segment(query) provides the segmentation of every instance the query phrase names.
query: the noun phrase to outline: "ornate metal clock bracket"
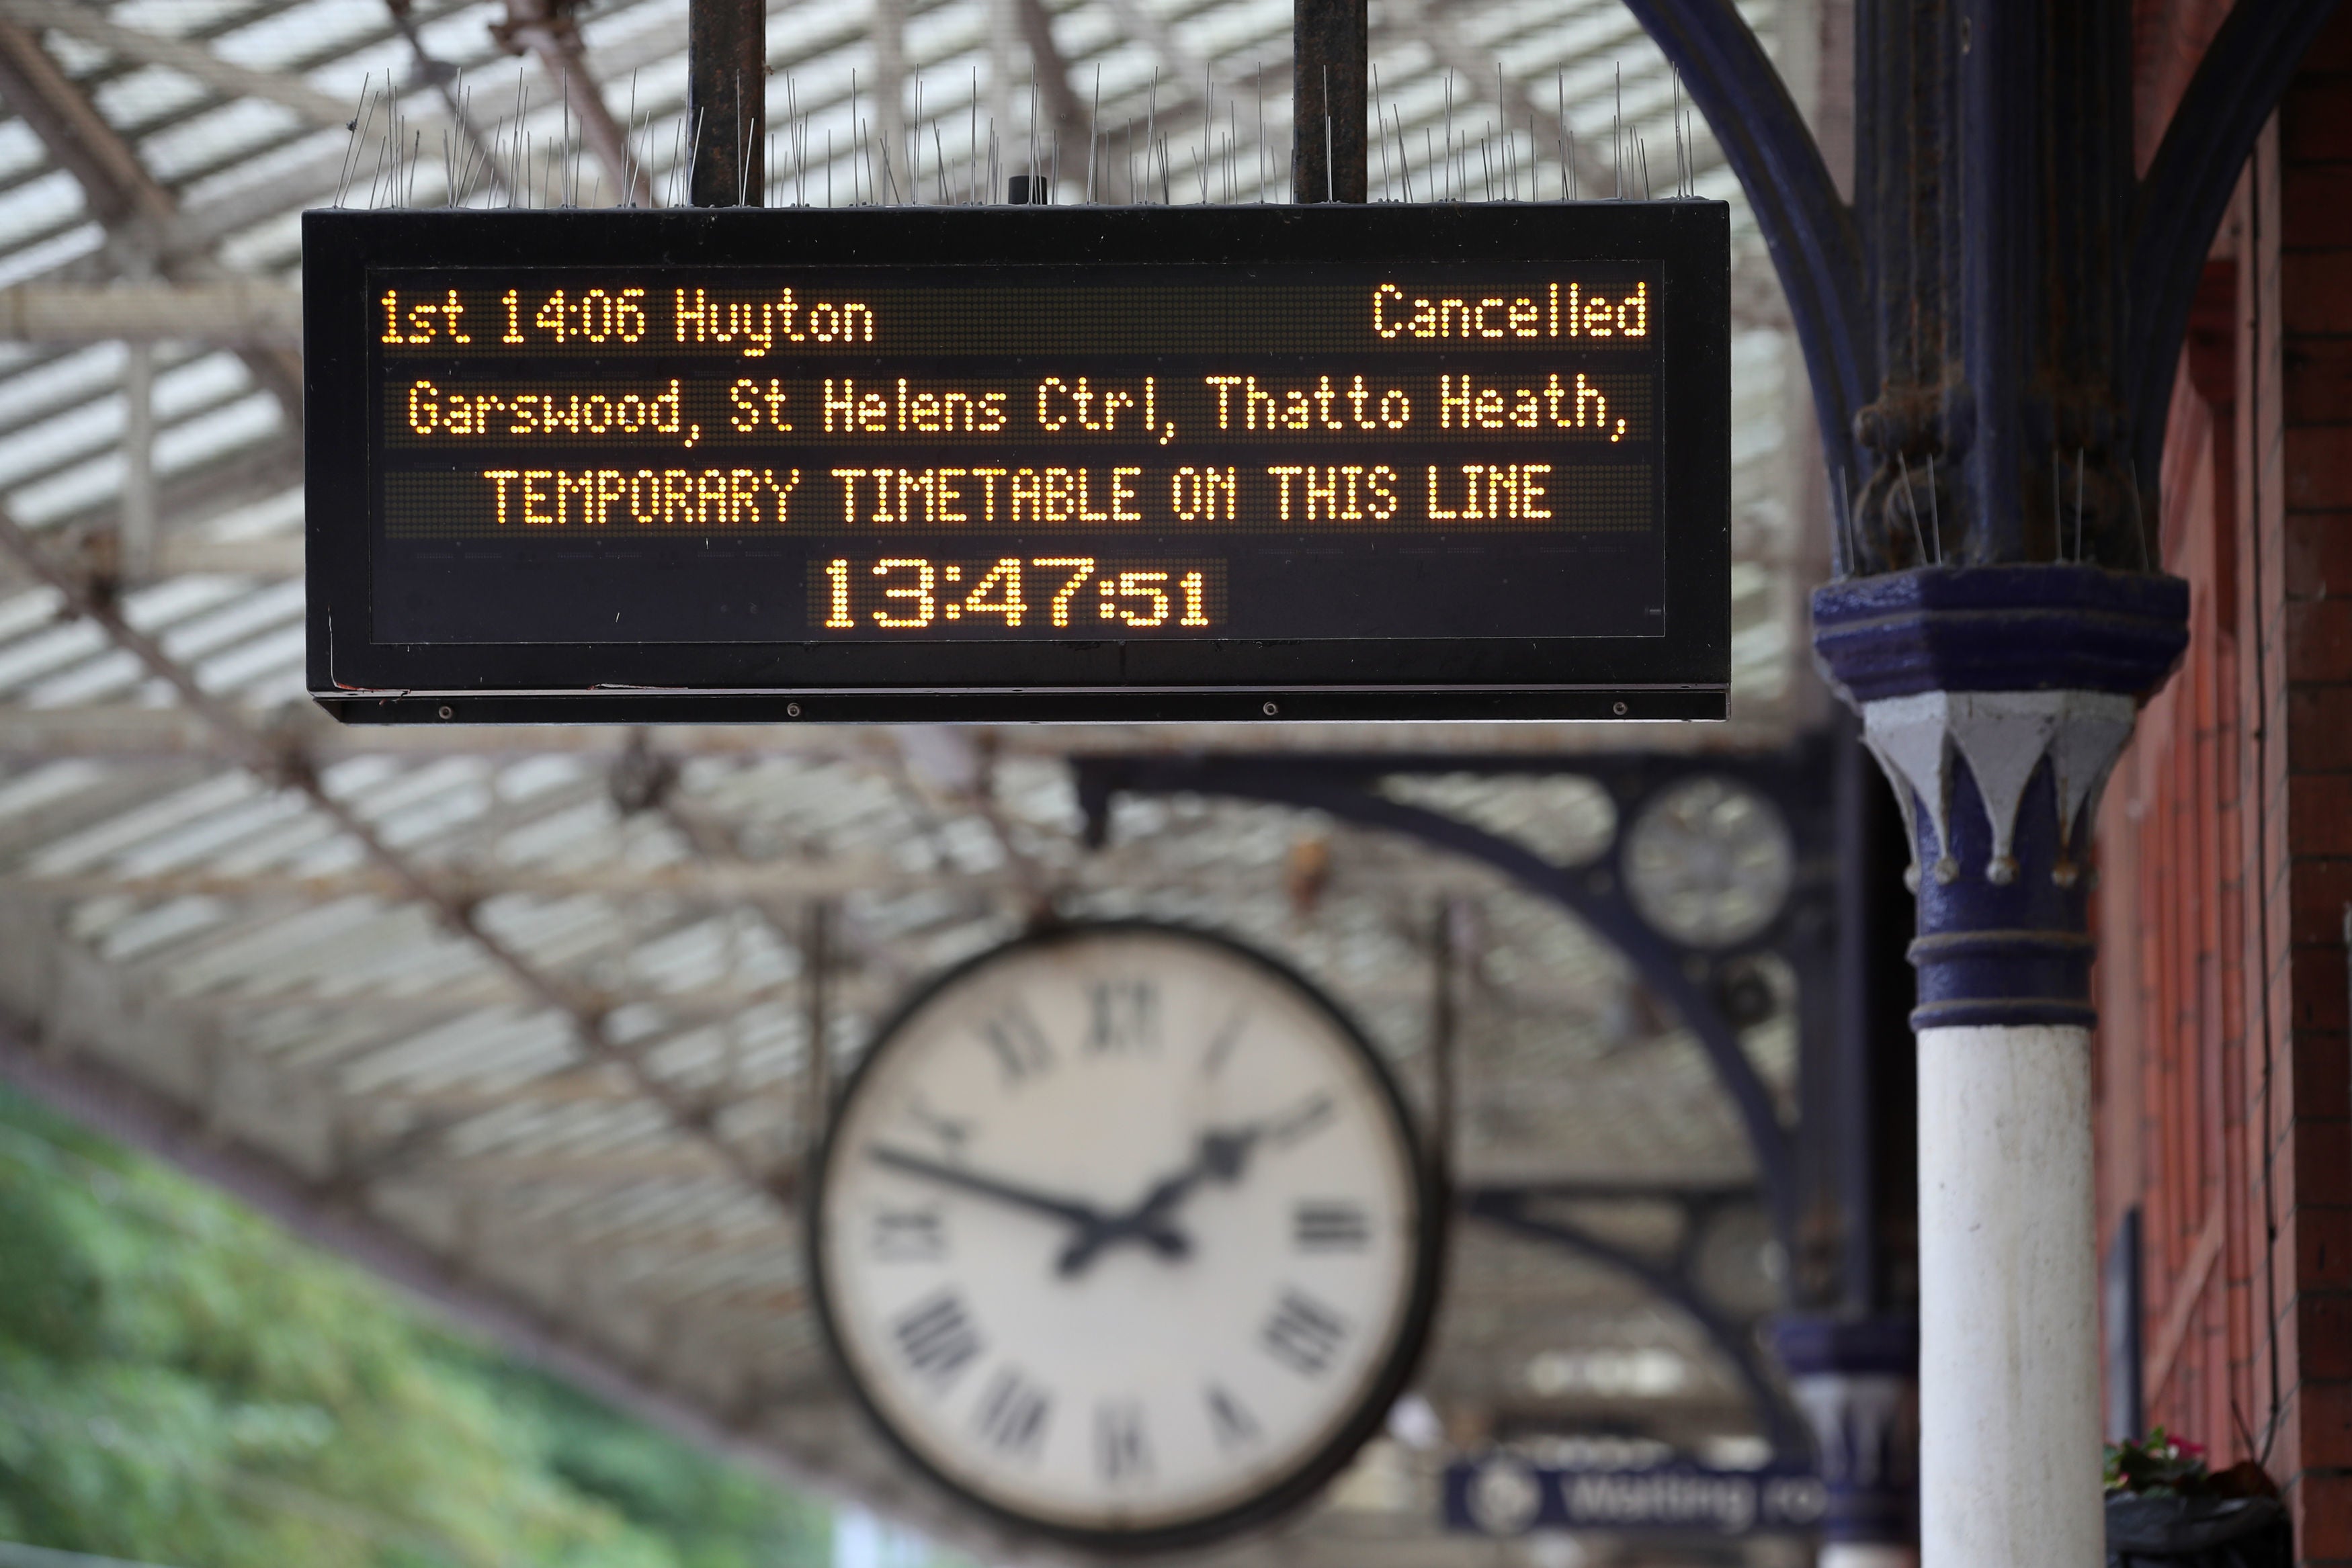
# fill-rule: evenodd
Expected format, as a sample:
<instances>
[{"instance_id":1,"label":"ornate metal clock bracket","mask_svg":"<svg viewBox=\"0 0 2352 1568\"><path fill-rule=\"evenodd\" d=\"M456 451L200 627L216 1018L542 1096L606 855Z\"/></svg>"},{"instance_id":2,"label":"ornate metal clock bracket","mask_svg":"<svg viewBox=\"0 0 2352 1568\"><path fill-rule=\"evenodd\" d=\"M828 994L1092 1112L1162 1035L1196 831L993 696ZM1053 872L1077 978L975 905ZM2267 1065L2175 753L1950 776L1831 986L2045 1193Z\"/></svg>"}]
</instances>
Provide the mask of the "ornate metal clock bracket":
<instances>
[{"instance_id":1,"label":"ornate metal clock bracket","mask_svg":"<svg viewBox=\"0 0 2352 1568\"><path fill-rule=\"evenodd\" d=\"M1825 1005L1832 988L1832 923L1819 904L1831 808L1822 752L1809 748L1791 755L1747 758L1384 756L1139 758L1084 757L1072 759L1091 843L1106 841L1112 799L1119 792L1205 794L1310 809L1355 825L1396 832L1500 871L1527 891L1558 906L1617 948L1638 976L1693 1033L1743 1125L1757 1163L1759 1196L1781 1245L1792 1255L1819 1176L1802 1156L1769 1086L1750 1061L1714 986L1759 947L1780 952L1798 974L1801 1018ZM1763 934L1726 952L1684 946L1646 925L1627 894L1621 860L1625 832L1593 863L1563 866L1498 833L1379 791L1382 779L1465 772L1508 776L1580 775L1602 784L1627 819L1677 781L1699 776L1732 778L1770 800L1790 825L1801 870L1790 904ZM1539 1208L1550 1188L1483 1187L1462 1193L1464 1210L1527 1236L1565 1247L1627 1273L1686 1312L1735 1369L1775 1450L1786 1458L1805 1453L1804 1425L1758 1354L1752 1326L1712 1301L1685 1268L1634 1253Z\"/></svg>"}]
</instances>

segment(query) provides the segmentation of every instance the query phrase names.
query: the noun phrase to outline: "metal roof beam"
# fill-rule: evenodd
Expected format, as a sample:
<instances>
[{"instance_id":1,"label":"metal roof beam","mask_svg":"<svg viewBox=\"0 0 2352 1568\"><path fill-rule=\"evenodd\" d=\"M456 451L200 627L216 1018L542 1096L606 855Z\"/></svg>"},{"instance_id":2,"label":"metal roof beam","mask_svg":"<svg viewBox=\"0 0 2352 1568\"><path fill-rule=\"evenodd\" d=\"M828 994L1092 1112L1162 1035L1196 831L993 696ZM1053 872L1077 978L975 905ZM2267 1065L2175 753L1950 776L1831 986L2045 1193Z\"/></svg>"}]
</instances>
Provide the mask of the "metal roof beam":
<instances>
[{"instance_id":1,"label":"metal roof beam","mask_svg":"<svg viewBox=\"0 0 2352 1568\"><path fill-rule=\"evenodd\" d=\"M0 513L0 549L60 591L76 611L100 626L112 642L173 689L182 703L214 728L249 770L278 788L295 789L360 849L364 858L454 934L470 943L533 999L568 1018L585 1053L611 1059L680 1127L707 1145L751 1187L789 1204L780 1173L761 1166L715 1132L710 1113L656 1077L609 1035L608 1017L616 1000L548 974L478 921L475 904L445 889L398 851L354 808L325 789L314 762L289 737L256 727L242 712L205 689L151 637L129 624L119 607L74 573L58 568L15 520Z\"/></svg>"},{"instance_id":2,"label":"metal roof beam","mask_svg":"<svg viewBox=\"0 0 2352 1568\"><path fill-rule=\"evenodd\" d=\"M129 60L165 68L197 81L227 98L256 99L287 108L315 127L341 126L351 118L352 109L296 78L238 65L195 43L119 24L96 6L62 0L0 0L0 16L24 28L47 28L65 33Z\"/></svg>"},{"instance_id":3,"label":"metal roof beam","mask_svg":"<svg viewBox=\"0 0 2352 1568\"><path fill-rule=\"evenodd\" d=\"M596 158L622 205L651 205L651 182L645 168L632 156L626 131L617 123L603 97L578 34L575 14L578 0L507 0L507 20L492 26L493 36L510 50L532 54L563 95L581 137Z\"/></svg>"},{"instance_id":4,"label":"metal roof beam","mask_svg":"<svg viewBox=\"0 0 2352 1568\"><path fill-rule=\"evenodd\" d=\"M122 283L99 287L35 282L0 287L0 340L50 345L76 345L109 341L141 342L177 341L299 352L302 340L301 293L299 287L264 280L225 277L203 281Z\"/></svg>"},{"instance_id":5,"label":"metal roof beam","mask_svg":"<svg viewBox=\"0 0 2352 1568\"><path fill-rule=\"evenodd\" d=\"M1146 875L1158 889L1207 892L1280 885L1287 873L1278 865L1265 867L1262 875L1211 867L1188 874L1166 875L1150 857L1111 851L1092 855L1067 877L1006 867L985 872L900 867L879 857L846 859L700 860L663 867L642 867L621 861L569 870L504 869L488 875L458 868L420 867L446 897L470 904L498 898L654 900L689 908L726 910L858 894L945 892L1036 895L1048 879L1064 892L1118 887ZM20 896L65 901L113 895L149 903L184 897L246 900L272 907L371 897L394 904L413 895L404 883L380 867L307 875L279 871L217 872L196 869L137 875L115 875L103 871L63 876L0 876L0 885ZM1345 878L1351 892L1412 894L1461 888L1473 878L1442 862L1434 868L1396 869L1355 864ZM782 940L794 941L785 909L761 908Z\"/></svg>"},{"instance_id":6,"label":"metal roof beam","mask_svg":"<svg viewBox=\"0 0 2352 1568\"><path fill-rule=\"evenodd\" d=\"M147 173L132 151L65 74L31 32L11 21L0 21L0 93L39 138L58 162L75 176L95 217L110 232L154 253L165 246L176 205L169 192Z\"/></svg>"},{"instance_id":7,"label":"metal roof beam","mask_svg":"<svg viewBox=\"0 0 2352 1568\"><path fill-rule=\"evenodd\" d=\"M1559 107L1542 108L1521 84L1498 72L1494 56L1483 56L1460 33L1450 7L1441 0L1412 0L1398 30L1423 42L1441 68L1462 78L1473 100L1482 99L1493 104L1509 130L1529 126L1559 130ZM1592 141L1580 141L1574 149L1574 164L1586 196L1599 195L1601 176L1615 180L1611 162L1600 156ZM1637 46L1643 36L1629 14L1623 17L1623 41ZM1595 41L1591 53L1611 46L1613 40Z\"/></svg>"},{"instance_id":8,"label":"metal roof beam","mask_svg":"<svg viewBox=\"0 0 2352 1568\"><path fill-rule=\"evenodd\" d=\"M148 172L132 149L59 68L32 33L12 21L0 20L0 92L35 131L58 162L74 174L92 212L130 261L148 259L167 275L193 277L218 277L218 268L209 256L178 248L177 204L172 193ZM299 428L303 416L301 370L299 356L274 350L245 349L240 354L257 381L276 395L289 423Z\"/></svg>"},{"instance_id":9,"label":"metal roof beam","mask_svg":"<svg viewBox=\"0 0 2352 1568\"><path fill-rule=\"evenodd\" d=\"M1525 756L1531 769L1548 769L1560 758L1637 750L1687 755L1754 755L1785 747L1789 735L1782 725L1738 721L1633 733L1643 727L1558 723L1303 727L1294 732L1241 725L1005 727L989 733L999 758L1226 754L1383 754L1396 757L1399 771L1432 771L1432 759L1445 755ZM82 757L134 763L195 758L236 759L236 748L212 726L181 710L118 705L38 710L0 704L0 764ZM617 759L628 744L624 732L588 726L344 727L313 712L285 719L319 764L362 755L508 758L566 754ZM662 751L678 758L830 758L872 761L886 737L853 726L658 726L653 732ZM281 717L226 706L256 727Z\"/></svg>"}]
</instances>

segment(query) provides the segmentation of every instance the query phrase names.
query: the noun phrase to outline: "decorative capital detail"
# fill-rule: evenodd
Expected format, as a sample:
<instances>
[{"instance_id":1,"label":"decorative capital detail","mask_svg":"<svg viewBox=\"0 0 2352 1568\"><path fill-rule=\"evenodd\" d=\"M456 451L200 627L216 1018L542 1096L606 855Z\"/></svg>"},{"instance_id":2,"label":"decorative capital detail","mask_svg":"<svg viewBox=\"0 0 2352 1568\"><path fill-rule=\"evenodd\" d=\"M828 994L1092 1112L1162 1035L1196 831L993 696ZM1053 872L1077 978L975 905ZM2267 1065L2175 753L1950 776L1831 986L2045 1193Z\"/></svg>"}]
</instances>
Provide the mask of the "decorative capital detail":
<instances>
[{"instance_id":1,"label":"decorative capital detail","mask_svg":"<svg viewBox=\"0 0 2352 1568\"><path fill-rule=\"evenodd\" d=\"M1928 568L1833 583L1813 594L1814 647L1825 673L1864 717L1864 738L1894 785L1911 835L1919 937L1910 951L1920 977L1914 1028L2092 1022L2086 886L2080 867L2092 808L2131 732L2139 701L2164 683L2187 645L2188 585L2168 576L2064 563Z\"/></svg>"},{"instance_id":2,"label":"decorative capital detail","mask_svg":"<svg viewBox=\"0 0 2352 1568\"><path fill-rule=\"evenodd\" d=\"M1896 791L1916 854L1923 841L1916 815L1926 809L1935 852L1929 871L1939 884L1949 885L1967 871L1956 857L1951 824L1954 757L1969 767L1986 821L1990 850L1980 873L1988 883L2007 886L2018 878L2017 829L2027 784L2046 758L2053 773L2057 858L2047 873L2059 886L2071 888L2081 874L2073 854L2084 809L2095 801L2133 727L2137 706L2129 695L2087 691L1928 692L1862 704L1864 737ZM1907 877L1913 891L1918 891L1922 869L1916 857Z\"/></svg>"},{"instance_id":3,"label":"decorative capital detail","mask_svg":"<svg viewBox=\"0 0 2352 1568\"><path fill-rule=\"evenodd\" d=\"M1791 1395L1812 1429L1829 1501L1822 1532L1829 1541L1903 1543L1911 1540L1918 1454L1917 1323L1910 1320L1792 1318L1774 1323L1771 1337L1789 1376Z\"/></svg>"},{"instance_id":4,"label":"decorative capital detail","mask_svg":"<svg viewBox=\"0 0 2352 1568\"><path fill-rule=\"evenodd\" d=\"M2072 564L1928 568L1832 583L1813 594L1814 646L1825 674L1855 706L1929 692L2080 691L2142 697L2162 685L2187 645L2188 588L2181 580L2157 573L2126 573Z\"/></svg>"}]
</instances>

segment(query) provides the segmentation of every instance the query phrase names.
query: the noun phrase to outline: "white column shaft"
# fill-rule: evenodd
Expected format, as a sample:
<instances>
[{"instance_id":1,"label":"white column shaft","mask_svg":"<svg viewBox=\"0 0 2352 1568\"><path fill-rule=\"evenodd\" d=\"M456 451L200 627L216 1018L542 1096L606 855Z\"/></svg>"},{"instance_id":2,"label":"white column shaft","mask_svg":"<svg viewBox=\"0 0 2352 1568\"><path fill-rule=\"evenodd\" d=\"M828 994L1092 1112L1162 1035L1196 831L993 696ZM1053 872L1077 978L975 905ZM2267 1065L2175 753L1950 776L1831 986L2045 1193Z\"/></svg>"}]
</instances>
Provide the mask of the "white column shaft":
<instances>
[{"instance_id":1,"label":"white column shaft","mask_svg":"<svg viewBox=\"0 0 2352 1568\"><path fill-rule=\"evenodd\" d=\"M1919 1555L1909 1546L1873 1543L1829 1542L1821 1547L1817 1568L1918 1568Z\"/></svg>"},{"instance_id":2,"label":"white column shaft","mask_svg":"<svg viewBox=\"0 0 2352 1568\"><path fill-rule=\"evenodd\" d=\"M1930 1028L1918 1034L1921 1313L1922 1560L1925 1568L2096 1568L2105 1562L2088 1030L2076 1026Z\"/></svg>"}]
</instances>

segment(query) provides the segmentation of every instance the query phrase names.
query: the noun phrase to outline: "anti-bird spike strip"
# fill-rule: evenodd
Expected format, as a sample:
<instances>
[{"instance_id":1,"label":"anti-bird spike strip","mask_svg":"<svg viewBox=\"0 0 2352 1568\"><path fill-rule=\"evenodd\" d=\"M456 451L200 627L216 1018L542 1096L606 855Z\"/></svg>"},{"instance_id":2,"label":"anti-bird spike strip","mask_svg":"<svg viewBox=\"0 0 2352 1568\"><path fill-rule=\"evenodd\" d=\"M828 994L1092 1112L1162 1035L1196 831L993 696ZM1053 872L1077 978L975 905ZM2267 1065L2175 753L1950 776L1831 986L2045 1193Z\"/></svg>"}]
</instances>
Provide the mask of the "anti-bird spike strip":
<instances>
[{"instance_id":1,"label":"anti-bird spike strip","mask_svg":"<svg viewBox=\"0 0 2352 1568\"><path fill-rule=\"evenodd\" d=\"M824 92L803 106L795 73L785 72L782 122L754 112L748 84L738 131L736 201L747 204L755 151L777 174L791 158L793 192L761 199L763 205L833 204L831 168L822 192L809 190L812 162L845 163L853 205L987 204L1006 199L1005 166L1027 173L1034 200L1049 201L1060 191L1065 121L1042 126L1044 78L1033 70L1018 152L997 127L980 134L981 72L970 71L965 157L950 158L944 144L953 107L937 103L923 69L916 68L912 115L900 145L868 109L863 68L845 69L846 104ZM520 68L509 114L477 122L467 89L450 90L468 134L448 122L426 131L404 112L402 83L366 77L354 95L335 182L334 205L471 208L477 195L513 209L603 204L605 171L583 165L593 153L564 74L554 106L533 105L529 71ZM1483 79L1475 66L1434 61L1417 73L1370 61L1367 113L1379 151L1379 200L1412 202L1581 201L1581 164L1563 63L1554 67L1554 183L1543 180L1540 120L1519 75L1498 60ZM1218 82L1214 60L1202 61L1199 100L1171 105L1170 127L1158 126L1159 67L1140 73L1123 100L1098 60L1087 103L1087 166L1082 188L1074 165L1072 200L1166 205L1181 185L1194 204L1268 201L1269 165L1295 164L1300 136L1337 140L1328 91L1319 124L1277 125L1266 112L1263 62L1226 95L1227 127L1214 124ZM1672 198L1696 198L1701 173L1696 112L1676 71L1636 72L1634 101L1627 101L1622 63L1614 63L1585 100L1608 115L1614 200L1657 199L1642 120L1663 109L1673 138ZM682 199L701 145L686 109L647 103L633 71L612 204L665 206ZM1457 77L1466 68L1469 84L1486 80L1501 112L1455 126ZM1257 179L1241 172L1240 99L1257 99L1249 147ZM1173 121L1191 111L1202 120L1186 150L1194 160L1189 181L1174 167L1182 132ZM846 119L850 140L815 148L819 126ZM1424 166L1416 181L1409 147L1416 121L1424 132ZM929 121L934 166L923 170L921 142ZM1421 112L1408 115L1414 89L1432 89ZM1336 168L1327 157L1326 199L1336 194ZM664 121L672 135L670 157L658 155ZM438 164L425 154L430 135L440 136Z\"/></svg>"}]
</instances>

